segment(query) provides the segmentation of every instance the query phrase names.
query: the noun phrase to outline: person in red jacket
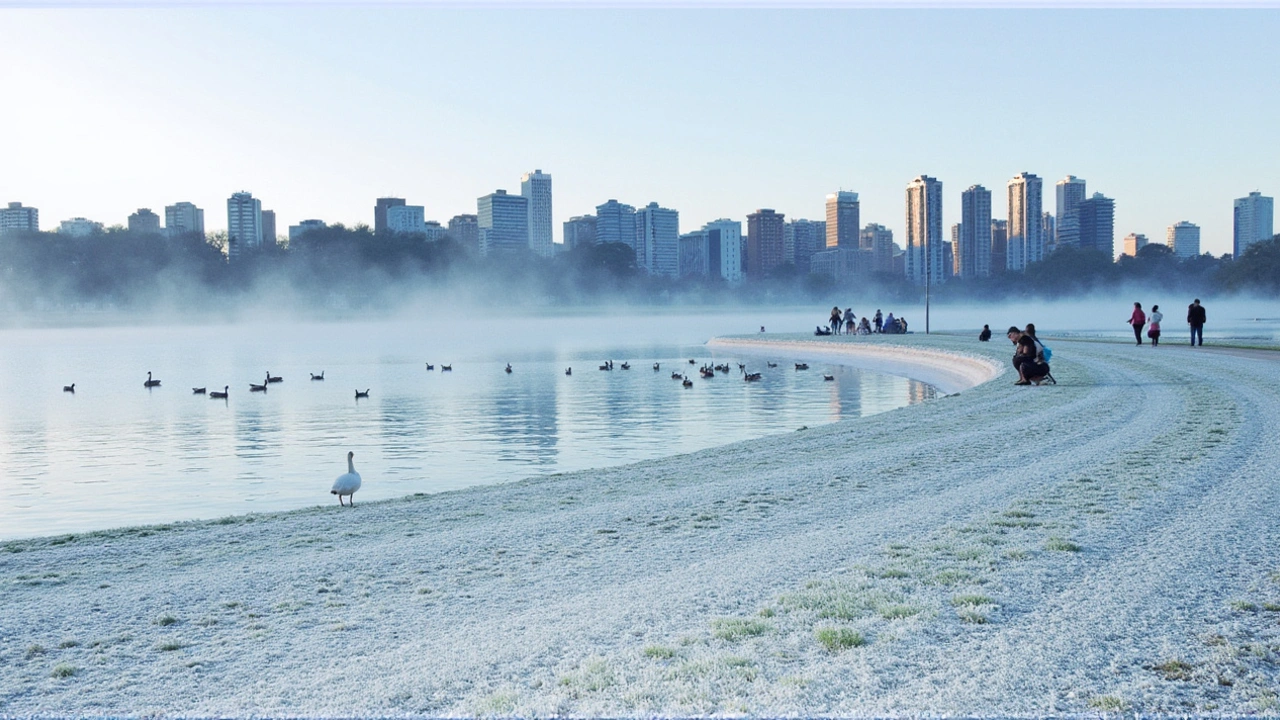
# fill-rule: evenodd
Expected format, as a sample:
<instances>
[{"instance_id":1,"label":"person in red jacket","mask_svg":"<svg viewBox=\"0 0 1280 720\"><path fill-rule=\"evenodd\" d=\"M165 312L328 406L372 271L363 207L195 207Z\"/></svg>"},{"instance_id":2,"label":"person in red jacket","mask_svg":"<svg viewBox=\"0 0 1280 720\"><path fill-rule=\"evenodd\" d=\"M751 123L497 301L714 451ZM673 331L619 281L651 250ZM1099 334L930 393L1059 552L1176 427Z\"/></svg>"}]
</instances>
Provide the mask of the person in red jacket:
<instances>
[{"instance_id":1,"label":"person in red jacket","mask_svg":"<svg viewBox=\"0 0 1280 720\"><path fill-rule=\"evenodd\" d=\"M1138 346L1143 345L1142 336L1142 330L1146 323L1146 317L1139 302L1135 302L1133 311L1130 318L1127 322L1131 324Z\"/></svg>"}]
</instances>

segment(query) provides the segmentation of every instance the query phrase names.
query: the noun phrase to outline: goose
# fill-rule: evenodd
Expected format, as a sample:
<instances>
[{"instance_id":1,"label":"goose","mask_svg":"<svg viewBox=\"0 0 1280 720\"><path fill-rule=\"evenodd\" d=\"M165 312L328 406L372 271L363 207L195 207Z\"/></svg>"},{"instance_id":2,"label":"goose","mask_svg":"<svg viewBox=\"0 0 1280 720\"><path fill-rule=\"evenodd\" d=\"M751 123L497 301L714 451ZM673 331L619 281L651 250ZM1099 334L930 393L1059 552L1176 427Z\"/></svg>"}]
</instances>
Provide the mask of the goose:
<instances>
[{"instance_id":1,"label":"goose","mask_svg":"<svg viewBox=\"0 0 1280 720\"><path fill-rule=\"evenodd\" d=\"M692 364L696 364L696 360L694 359L689 359L688 363L692 365Z\"/></svg>"},{"instance_id":2,"label":"goose","mask_svg":"<svg viewBox=\"0 0 1280 720\"><path fill-rule=\"evenodd\" d=\"M193 394L206 394L206 387L200 387L198 388L192 388Z\"/></svg>"},{"instance_id":3,"label":"goose","mask_svg":"<svg viewBox=\"0 0 1280 720\"><path fill-rule=\"evenodd\" d=\"M160 386L161 382L160 380L152 380L152 374L149 370L148 375L148 379L144 383L144 387L150 388Z\"/></svg>"},{"instance_id":4,"label":"goose","mask_svg":"<svg viewBox=\"0 0 1280 720\"><path fill-rule=\"evenodd\" d=\"M250 383L250 392L267 392L267 386L265 383L260 385Z\"/></svg>"},{"instance_id":5,"label":"goose","mask_svg":"<svg viewBox=\"0 0 1280 720\"><path fill-rule=\"evenodd\" d=\"M426 369L427 371L431 371L435 369L433 364L429 363L426 363Z\"/></svg>"},{"instance_id":6,"label":"goose","mask_svg":"<svg viewBox=\"0 0 1280 720\"><path fill-rule=\"evenodd\" d=\"M352 508L354 504L353 494L361 487L362 482L360 474L355 471L353 464L354 453L348 451L348 472L339 476L335 480L331 490L331 494L337 495L341 505L345 505L343 497L347 497Z\"/></svg>"},{"instance_id":7,"label":"goose","mask_svg":"<svg viewBox=\"0 0 1280 720\"><path fill-rule=\"evenodd\" d=\"M686 377L684 377L682 383L683 387L687 388L691 388L693 386L693 382Z\"/></svg>"},{"instance_id":8,"label":"goose","mask_svg":"<svg viewBox=\"0 0 1280 720\"><path fill-rule=\"evenodd\" d=\"M823 377L824 381L834 381L834 375L824 374Z\"/></svg>"},{"instance_id":9,"label":"goose","mask_svg":"<svg viewBox=\"0 0 1280 720\"><path fill-rule=\"evenodd\" d=\"M738 368L741 370L745 371L745 364L741 363L738 363Z\"/></svg>"},{"instance_id":10,"label":"goose","mask_svg":"<svg viewBox=\"0 0 1280 720\"><path fill-rule=\"evenodd\" d=\"M570 367L566 369L564 374L567 376L571 376L572 374L572 368Z\"/></svg>"},{"instance_id":11,"label":"goose","mask_svg":"<svg viewBox=\"0 0 1280 720\"><path fill-rule=\"evenodd\" d=\"M680 373L676 372L672 372L670 377L674 380L680 380L684 379L684 376Z\"/></svg>"},{"instance_id":12,"label":"goose","mask_svg":"<svg viewBox=\"0 0 1280 720\"><path fill-rule=\"evenodd\" d=\"M363 398L368 398L370 392L369 388L362 392L357 389L355 391L355 397L357 400Z\"/></svg>"},{"instance_id":13,"label":"goose","mask_svg":"<svg viewBox=\"0 0 1280 720\"><path fill-rule=\"evenodd\" d=\"M655 362L652 367L654 371L659 371L660 369L660 363Z\"/></svg>"},{"instance_id":14,"label":"goose","mask_svg":"<svg viewBox=\"0 0 1280 720\"><path fill-rule=\"evenodd\" d=\"M748 382L758 381L762 379L762 374L758 372L754 373L744 373L744 380Z\"/></svg>"},{"instance_id":15,"label":"goose","mask_svg":"<svg viewBox=\"0 0 1280 720\"><path fill-rule=\"evenodd\" d=\"M66 392L75 393L75 383L63 387L63 391Z\"/></svg>"},{"instance_id":16,"label":"goose","mask_svg":"<svg viewBox=\"0 0 1280 720\"><path fill-rule=\"evenodd\" d=\"M511 374L513 371L512 366L508 363L506 366L505 371L507 374Z\"/></svg>"},{"instance_id":17,"label":"goose","mask_svg":"<svg viewBox=\"0 0 1280 720\"><path fill-rule=\"evenodd\" d=\"M795 368L797 371L810 369L807 363L795 363Z\"/></svg>"},{"instance_id":18,"label":"goose","mask_svg":"<svg viewBox=\"0 0 1280 720\"><path fill-rule=\"evenodd\" d=\"M310 379L313 381L324 381L324 370L319 374L313 374L315 373L310 374Z\"/></svg>"},{"instance_id":19,"label":"goose","mask_svg":"<svg viewBox=\"0 0 1280 720\"><path fill-rule=\"evenodd\" d=\"M224 391L215 391L208 393L209 398L214 399L226 399L228 396L228 392L229 386L224 386Z\"/></svg>"},{"instance_id":20,"label":"goose","mask_svg":"<svg viewBox=\"0 0 1280 720\"><path fill-rule=\"evenodd\" d=\"M449 365L444 365L442 364L440 370L441 368L441 372L451 372L452 368L451 364Z\"/></svg>"},{"instance_id":21,"label":"goose","mask_svg":"<svg viewBox=\"0 0 1280 720\"><path fill-rule=\"evenodd\" d=\"M598 366L600 371L608 371L612 370L611 364L607 363Z\"/></svg>"},{"instance_id":22,"label":"goose","mask_svg":"<svg viewBox=\"0 0 1280 720\"><path fill-rule=\"evenodd\" d=\"M775 368L777 367L777 363L771 362L767 362L767 367L771 368Z\"/></svg>"},{"instance_id":23,"label":"goose","mask_svg":"<svg viewBox=\"0 0 1280 720\"><path fill-rule=\"evenodd\" d=\"M278 376L273 376L272 377L268 369L267 374L266 383L278 383L282 382L282 377Z\"/></svg>"},{"instance_id":24,"label":"goose","mask_svg":"<svg viewBox=\"0 0 1280 720\"><path fill-rule=\"evenodd\" d=\"M707 379L711 379L715 377L714 371L704 368L700 372L702 378Z\"/></svg>"},{"instance_id":25,"label":"goose","mask_svg":"<svg viewBox=\"0 0 1280 720\"><path fill-rule=\"evenodd\" d=\"M625 370L629 370L631 367L629 363L624 361L625 362L620 365L621 369Z\"/></svg>"}]
</instances>

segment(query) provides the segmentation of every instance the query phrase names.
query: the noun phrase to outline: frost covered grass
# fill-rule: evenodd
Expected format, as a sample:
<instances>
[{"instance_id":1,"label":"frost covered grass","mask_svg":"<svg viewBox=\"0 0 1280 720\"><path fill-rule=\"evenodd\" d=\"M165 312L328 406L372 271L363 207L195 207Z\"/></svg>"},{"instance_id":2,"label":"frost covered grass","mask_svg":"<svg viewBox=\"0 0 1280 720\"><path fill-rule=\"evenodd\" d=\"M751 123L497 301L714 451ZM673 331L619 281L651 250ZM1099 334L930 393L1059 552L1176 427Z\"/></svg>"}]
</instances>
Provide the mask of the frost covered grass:
<instances>
[{"instance_id":1,"label":"frost covered grass","mask_svg":"<svg viewBox=\"0 0 1280 720\"><path fill-rule=\"evenodd\" d=\"M778 361L848 357L951 383L944 398L883 414L657 461L395 501L0 543L0 715L652 716L699 715L809 716L1195 714L1259 714L1280 710L1280 485L1280 403L1274 360L1207 350L1054 340L1056 387L1013 388L1004 345L915 335L903 337L733 341Z\"/></svg>"}]
</instances>

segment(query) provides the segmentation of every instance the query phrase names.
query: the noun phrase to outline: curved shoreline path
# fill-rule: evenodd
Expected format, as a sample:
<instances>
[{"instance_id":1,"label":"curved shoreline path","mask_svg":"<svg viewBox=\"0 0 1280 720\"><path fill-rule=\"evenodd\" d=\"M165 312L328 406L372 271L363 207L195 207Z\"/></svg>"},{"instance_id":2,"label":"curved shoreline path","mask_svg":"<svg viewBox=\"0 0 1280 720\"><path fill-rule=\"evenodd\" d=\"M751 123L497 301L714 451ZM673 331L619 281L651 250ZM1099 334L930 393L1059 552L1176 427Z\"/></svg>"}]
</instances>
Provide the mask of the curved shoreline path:
<instances>
[{"instance_id":1,"label":"curved shoreline path","mask_svg":"<svg viewBox=\"0 0 1280 720\"><path fill-rule=\"evenodd\" d=\"M1096 714L1101 711L1241 714L1280 711L1280 412L1277 356L1052 340L1057 387L1013 387L1010 372L932 401L877 415L656 461L402 500L0 544L0 715L550 715L653 716L723 714L836 716ZM947 356L993 372L1007 368L1008 343L935 336L814 339L796 335L750 338L780 362L848 350L851 364L881 363L922 379Z\"/></svg>"}]
</instances>

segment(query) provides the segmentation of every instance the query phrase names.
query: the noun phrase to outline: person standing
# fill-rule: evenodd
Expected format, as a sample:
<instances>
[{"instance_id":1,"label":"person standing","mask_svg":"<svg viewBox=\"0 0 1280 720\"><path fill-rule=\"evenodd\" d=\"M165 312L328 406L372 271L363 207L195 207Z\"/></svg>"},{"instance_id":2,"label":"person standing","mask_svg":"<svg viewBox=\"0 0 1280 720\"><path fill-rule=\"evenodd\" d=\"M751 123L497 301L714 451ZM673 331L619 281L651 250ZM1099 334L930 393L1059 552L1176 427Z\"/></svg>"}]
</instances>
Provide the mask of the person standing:
<instances>
[{"instance_id":1,"label":"person standing","mask_svg":"<svg viewBox=\"0 0 1280 720\"><path fill-rule=\"evenodd\" d=\"M1135 302L1133 311L1130 318L1127 322L1132 326L1136 341L1139 346L1143 344L1142 337L1142 332L1143 328L1146 323L1146 317L1139 302Z\"/></svg>"},{"instance_id":2,"label":"person standing","mask_svg":"<svg viewBox=\"0 0 1280 720\"><path fill-rule=\"evenodd\" d=\"M1152 310L1149 316L1149 326L1147 334L1151 341L1152 348L1158 346L1159 339L1161 334L1161 328L1160 324L1163 318L1163 314L1159 312L1158 305L1153 305Z\"/></svg>"},{"instance_id":3,"label":"person standing","mask_svg":"<svg viewBox=\"0 0 1280 720\"><path fill-rule=\"evenodd\" d=\"M1197 297L1188 308L1188 312L1187 321L1190 327L1191 337L1191 346L1203 345L1203 327L1206 322L1207 317L1205 308L1200 304L1200 300Z\"/></svg>"},{"instance_id":4,"label":"person standing","mask_svg":"<svg viewBox=\"0 0 1280 720\"><path fill-rule=\"evenodd\" d=\"M873 321L875 328L875 332L878 334L882 332L883 326L883 316L880 309L877 309L875 313Z\"/></svg>"},{"instance_id":5,"label":"person standing","mask_svg":"<svg viewBox=\"0 0 1280 720\"><path fill-rule=\"evenodd\" d=\"M856 322L854 314L850 308L846 308L843 314L843 319L845 326L845 334L854 334Z\"/></svg>"},{"instance_id":6,"label":"person standing","mask_svg":"<svg viewBox=\"0 0 1280 720\"><path fill-rule=\"evenodd\" d=\"M842 318L842 314L838 306L834 306L830 314L829 323L833 334L838 335L840 332L840 327Z\"/></svg>"}]
</instances>

